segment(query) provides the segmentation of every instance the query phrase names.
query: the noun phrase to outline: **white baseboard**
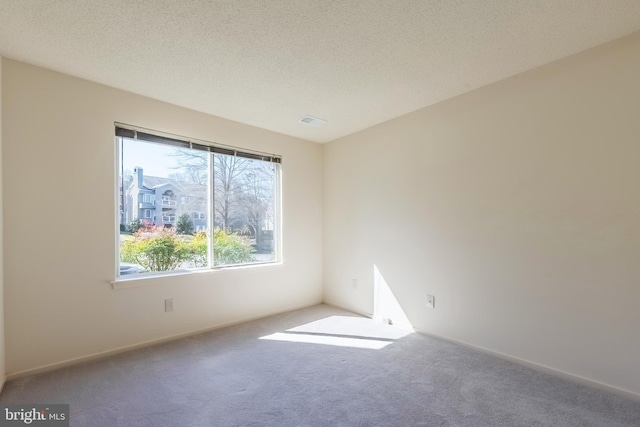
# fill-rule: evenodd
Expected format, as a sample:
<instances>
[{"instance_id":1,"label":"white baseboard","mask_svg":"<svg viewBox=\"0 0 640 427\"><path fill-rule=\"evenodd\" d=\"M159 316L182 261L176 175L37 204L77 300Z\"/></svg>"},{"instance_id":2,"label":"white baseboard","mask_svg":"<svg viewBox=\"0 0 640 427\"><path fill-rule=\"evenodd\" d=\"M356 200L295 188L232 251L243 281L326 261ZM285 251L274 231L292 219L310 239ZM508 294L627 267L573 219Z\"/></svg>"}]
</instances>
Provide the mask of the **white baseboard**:
<instances>
[{"instance_id":1,"label":"white baseboard","mask_svg":"<svg viewBox=\"0 0 640 427\"><path fill-rule=\"evenodd\" d=\"M439 339L489 354L514 363L525 366L534 370L561 378L576 383L608 392L636 401L640 401L640 393L636 392L594 380L562 370L503 353L462 341L431 333L408 325L409 329L421 334ZM362 312L325 300L325 304L357 314L377 320L383 320L382 318L378 319L370 313ZM398 326L408 328L403 325Z\"/></svg>"},{"instance_id":2,"label":"white baseboard","mask_svg":"<svg viewBox=\"0 0 640 427\"><path fill-rule=\"evenodd\" d=\"M489 354L514 363L525 366L534 370L561 378L569 381L608 392L636 401L640 401L640 394L632 391L608 384L568 372L507 354L503 353L462 341L431 333L418 329L414 328L415 331L421 334L439 339Z\"/></svg>"},{"instance_id":3,"label":"white baseboard","mask_svg":"<svg viewBox=\"0 0 640 427\"><path fill-rule=\"evenodd\" d=\"M225 322L212 326L182 333L161 338L121 347L71 359L21 371L7 374L4 381L9 381L28 376L43 373L78 364L108 357L114 355L172 341L238 324L293 311L321 304L321 302L316 303L303 305L304 306L293 307L283 311L278 311Z\"/></svg>"},{"instance_id":4,"label":"white baseboard","mask_svg":"<svg viewBox=\"0 0 640 427\"><path fill-rule=\"evenodd\" d=\"M117 354L167 342L207 332L242 323L317 305L315 303L280 311L226 322L213 326L127 346L75 358L9 374L0 383L0 393L4 386L5 382L31 375L47 372L81 363L108 357ZM409 326L409 329L421 334L439 339L489 354L530 368L537 371L545 373L587 386L608 392L636 401L640 401L640 394L632 391L584 377L534 362L466 342L431 333ZM362 312L324 300L324 304L372 319L375 317L370 313Z\"/></svg>"},{"instance_id":5,"label":"white baseboard","mask_svg":"<svg viewBox=\"0 0 640 427\"><path fill-rule=\"evenodd\" d=\"M339 309L346 311L363 316L364 317L373 318L373 314L356 310L352 308L346 307L336 303L334 303L330 301L324 300L323 304Z\"/></svg>"}]
</instances>

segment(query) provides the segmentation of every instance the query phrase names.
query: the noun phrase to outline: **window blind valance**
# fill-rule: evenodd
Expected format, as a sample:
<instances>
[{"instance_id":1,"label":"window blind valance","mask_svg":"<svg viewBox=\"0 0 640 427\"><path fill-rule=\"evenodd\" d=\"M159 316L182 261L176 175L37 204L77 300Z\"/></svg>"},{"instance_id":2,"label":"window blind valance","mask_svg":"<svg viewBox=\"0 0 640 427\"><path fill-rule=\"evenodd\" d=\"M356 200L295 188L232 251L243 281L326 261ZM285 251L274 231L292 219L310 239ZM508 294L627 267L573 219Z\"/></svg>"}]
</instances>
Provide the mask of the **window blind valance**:
<instances>
[{"instance_id":1,"label":"window blind valance","mask_svg":"<svg viewBox=\"0 0 640 427\"><path fill-rule=\"evenodd\" d=\"M212 143L202 143L202 141L194 142L188 139L181 139L180 137L160 135L152 133L145 129L140 129L130 126L116 123L115 132L116 136L138 140L163 144L183 148L222 154L274 163L281 163L281 157L276 155L237 149L233 147L223 146Z\"/></svg>"}]
</instances>

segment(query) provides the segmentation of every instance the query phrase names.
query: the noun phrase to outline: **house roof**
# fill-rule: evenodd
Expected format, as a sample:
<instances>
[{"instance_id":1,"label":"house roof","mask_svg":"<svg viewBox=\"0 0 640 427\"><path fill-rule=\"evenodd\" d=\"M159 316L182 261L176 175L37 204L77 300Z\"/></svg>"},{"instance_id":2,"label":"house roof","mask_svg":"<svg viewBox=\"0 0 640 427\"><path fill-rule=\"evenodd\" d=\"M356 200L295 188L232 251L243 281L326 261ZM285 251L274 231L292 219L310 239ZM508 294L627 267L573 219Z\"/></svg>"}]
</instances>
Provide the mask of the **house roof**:
<instances>
[{"instance_id":1,"label":"house roof","mask_svg":"<svg viewBox=\"0 0 640 427\"><path fill-rule=\"evenodd\" d=\"M172 186L178 194L191 194L206 193L207 189L207 185L186 182L169 178L150 176L143 176L143 185L148 189L156 189L165 186Z\"/></svg>"}]
</instances>

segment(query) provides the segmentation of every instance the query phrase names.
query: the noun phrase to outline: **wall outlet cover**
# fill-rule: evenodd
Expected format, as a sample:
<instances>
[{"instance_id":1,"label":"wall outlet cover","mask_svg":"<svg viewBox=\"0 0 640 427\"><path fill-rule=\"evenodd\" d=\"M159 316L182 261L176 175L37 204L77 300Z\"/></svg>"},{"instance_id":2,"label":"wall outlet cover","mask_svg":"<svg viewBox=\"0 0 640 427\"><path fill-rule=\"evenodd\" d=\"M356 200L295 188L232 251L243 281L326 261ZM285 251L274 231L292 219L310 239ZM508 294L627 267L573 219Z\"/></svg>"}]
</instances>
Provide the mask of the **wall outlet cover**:
<instances>
[{"instance_id":1,"label":"wall outlet cover","mask_svg":"<svg viewBox=\"0 0 640 427\"><path fill-rule=\"evenodd\" d=\"M431 295L428 295L427 297L427 301L426 306L430 308L435 308L435 296Z\"/></svg>"}]
</instances>

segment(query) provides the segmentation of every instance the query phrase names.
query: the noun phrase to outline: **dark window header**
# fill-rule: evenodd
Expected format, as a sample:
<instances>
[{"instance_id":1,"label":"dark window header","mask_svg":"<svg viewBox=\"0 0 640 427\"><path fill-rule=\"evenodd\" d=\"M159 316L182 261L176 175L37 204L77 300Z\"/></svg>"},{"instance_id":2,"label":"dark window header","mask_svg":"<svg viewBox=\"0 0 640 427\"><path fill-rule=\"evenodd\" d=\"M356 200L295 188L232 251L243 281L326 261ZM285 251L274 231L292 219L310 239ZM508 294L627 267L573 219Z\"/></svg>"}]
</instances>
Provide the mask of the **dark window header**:
<instances>
[{"instance_id":1,"label":"dark window header","mask_svg":"<svg viewBox=\"0 0 640 427\"><path fill-rule=\"evenodd\" d=\"M116 124L115 135L119 137L123 137L138 140L163 144L183 148L222 154L275 163L281 163L281 157L274 155L262 153L246 151L239 149L212 144L204 144L201 142L195 142L185 139L180 139L172 137L163 136L139 130L122 127Z\"/></svg>"}]
</instances>

